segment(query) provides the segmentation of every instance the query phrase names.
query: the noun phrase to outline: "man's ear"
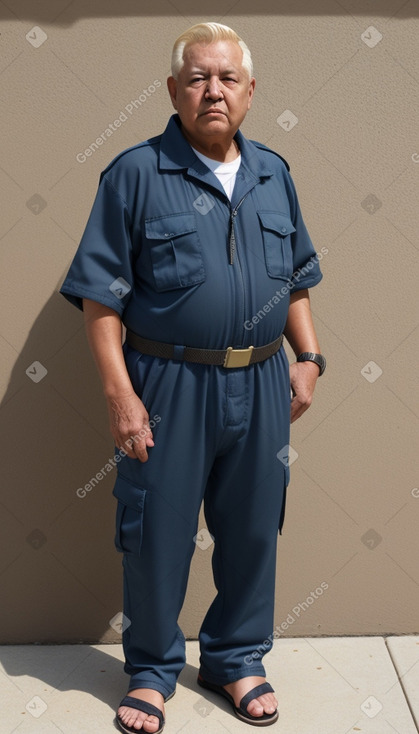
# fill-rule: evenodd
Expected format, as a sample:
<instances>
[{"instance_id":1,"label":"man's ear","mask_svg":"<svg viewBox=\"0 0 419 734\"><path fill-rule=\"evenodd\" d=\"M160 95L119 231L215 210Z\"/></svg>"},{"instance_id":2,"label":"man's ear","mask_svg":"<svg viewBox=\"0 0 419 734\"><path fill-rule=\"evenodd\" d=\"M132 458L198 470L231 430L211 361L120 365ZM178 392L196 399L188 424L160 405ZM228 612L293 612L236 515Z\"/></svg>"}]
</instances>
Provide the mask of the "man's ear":
<instances>
[{"instance_id":1,"label":"man's ear","mask_svg":"<svg viewBox=\"0 0 419 734\"><path fill-rule=\"evenodd\" d=\"M169 76L167 80L167 86L172 103L173 106L175 110L177 110L177 106L176 102L177 96L177 83L176 79L172 76Z\"/></svg>"},{"instance_id":2,"label":"man's ear","mask_svg":"<svg viewBox=\"0 0 419 734\"><path fill-rule=\"evenodd\" d=\"M255 82L256 84L255 78L251 78L249 85L249 92L248 105L248 109L250 109L254 93L255 87Z\"/></svg>"}]
</instances>

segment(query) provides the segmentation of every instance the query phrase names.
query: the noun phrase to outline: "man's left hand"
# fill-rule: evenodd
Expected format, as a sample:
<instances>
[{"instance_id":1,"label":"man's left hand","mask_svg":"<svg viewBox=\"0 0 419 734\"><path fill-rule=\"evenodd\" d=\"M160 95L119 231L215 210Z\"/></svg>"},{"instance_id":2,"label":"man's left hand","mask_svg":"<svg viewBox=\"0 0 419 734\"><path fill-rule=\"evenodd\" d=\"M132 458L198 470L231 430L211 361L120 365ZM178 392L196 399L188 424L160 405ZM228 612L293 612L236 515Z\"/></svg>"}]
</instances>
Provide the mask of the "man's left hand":
<instances>
[{"instance_id":1,"label":"man's left hand","mask_svg":"<svg viewBox=\"0 0 419 734\"><path fill-rule=\"evenodd\" d=\"M310 407L317 379L319 376L319 369L318 365L310 361L296 362L290 364L290 381L293 394L291 405L290 420L292 424L296 420Z\"/></svg>"}]
</instances>

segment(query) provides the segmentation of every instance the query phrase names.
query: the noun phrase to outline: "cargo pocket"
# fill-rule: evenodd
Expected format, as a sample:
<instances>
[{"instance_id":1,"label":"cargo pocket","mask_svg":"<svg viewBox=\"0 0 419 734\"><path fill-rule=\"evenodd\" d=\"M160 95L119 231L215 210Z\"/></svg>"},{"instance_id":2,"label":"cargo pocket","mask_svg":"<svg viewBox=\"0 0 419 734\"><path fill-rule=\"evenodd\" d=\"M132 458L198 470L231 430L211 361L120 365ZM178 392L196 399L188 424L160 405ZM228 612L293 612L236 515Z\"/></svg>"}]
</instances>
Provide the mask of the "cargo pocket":
<instances>
[{"instance_id":1,"label":"cargo pocket","mask_svg":"<svg viewBox=\"0 0 419 734\"><path fill-rule=\"evenodd\" d=\"M200 243L198 235L195 216L194 212L184 212L145 220L145 236L148 242L156 291L160 292L197 285L205 280L205 272Z\"/></svg>"},{"instance_id":2,"label":"cargo pocket","mask_svg":"<svg viewBox=\"0 0 419 734\"><path fill-rule=\"evenodd\" d=\"M287 493L287 489L289 482L290 474L288 466L285 466L284 477L283 495L283 499L279 522L278 527L280 536L282 534L282 530L284 522Z\"/></svg>"},{"instance_id":3,"label":"cargo pocket","mask_svg":"<svg viewBox=\"0 0 419 734\"><path fill-rule=\"evenodd\" d=\"M291 242L291 234L296 231L289 217L285 214L273 211L258 211L258 216L261 224L264 247L265 259L268 275L274 278L288 280L291 276L293 272L293 256Z\"/></svg>"},{"instance_id":4,"label":"cargo pocket","mask_svg":"<svg viewBox=\"0 0 419 734\"><path fill-rule=\"evenodd\" d=\"M118 476L113 491L113 495L117 498L115 547L119 552L139 555L141 548L143 533L143 521L146 490L135 486L129 481L122 476Z\"/></svg>"}]
</instances>

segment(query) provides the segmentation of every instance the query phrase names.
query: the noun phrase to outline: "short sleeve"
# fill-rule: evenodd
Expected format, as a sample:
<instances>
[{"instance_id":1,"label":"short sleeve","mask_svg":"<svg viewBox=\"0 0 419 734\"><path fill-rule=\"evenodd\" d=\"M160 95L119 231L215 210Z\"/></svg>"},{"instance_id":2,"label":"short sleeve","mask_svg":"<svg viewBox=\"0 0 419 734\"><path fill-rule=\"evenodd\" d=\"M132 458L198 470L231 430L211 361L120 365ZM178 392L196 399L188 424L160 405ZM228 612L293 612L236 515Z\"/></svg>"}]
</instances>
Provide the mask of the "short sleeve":
<instances>
[{"instance_id":1,"label":"short sleeve","mask_svg":"<svg viewBox=\"0 0 419 734\"><path fill-rule=\"evenodd\" d=\"M293 274L290 280L293 285L293 291L296 291L312 287L319 283L323 276L320 269L319 262L321 258L316 252L304 222L294 184L290 175L288 174L290 189L289 193L293 224L295 231L291 236L291 241L293 253Z\"/></svg>"},{"instance_id":2,"label":"short sleeve","mask_svg":"<svg viewBox=\"0 0 419 734\"><path fill-rule=\"evenodd\" d=\"M96 301L113 309L122 315L132 292L133 280L131 226L127 204L106 176L102 175L93 206L84 232L78 248L61 288L60 293L75 306L82 310L82 299L87 298Z\"/></svg>"}]
</instances>

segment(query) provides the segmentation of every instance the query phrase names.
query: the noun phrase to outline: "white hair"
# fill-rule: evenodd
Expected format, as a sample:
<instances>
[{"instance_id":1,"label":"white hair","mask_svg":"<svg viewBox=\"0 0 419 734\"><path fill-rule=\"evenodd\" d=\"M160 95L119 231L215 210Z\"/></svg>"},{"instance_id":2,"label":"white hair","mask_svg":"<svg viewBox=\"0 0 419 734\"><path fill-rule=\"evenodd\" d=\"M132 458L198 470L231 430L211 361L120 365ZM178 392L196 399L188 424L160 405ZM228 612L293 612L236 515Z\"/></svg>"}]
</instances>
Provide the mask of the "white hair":
<instances>
[{"instance_id":1,"label":"white hair","mask_svg":"<svg viewBox=\"0 0 419 734\"><path fill-rule=\"evenodd\" d=\"M248 72L250 79L253 75L253 66L250 51L246 44L234 30L225 25L213 22L195 24L180 35L175 41L172 53L171 66L172 75L176 80L184 62L183 55L186 46L195 43L213 43L219 41L232 41L238 44L242 50L243 55L242 62L242 67Z\"/></svg>"}]
</instances>

